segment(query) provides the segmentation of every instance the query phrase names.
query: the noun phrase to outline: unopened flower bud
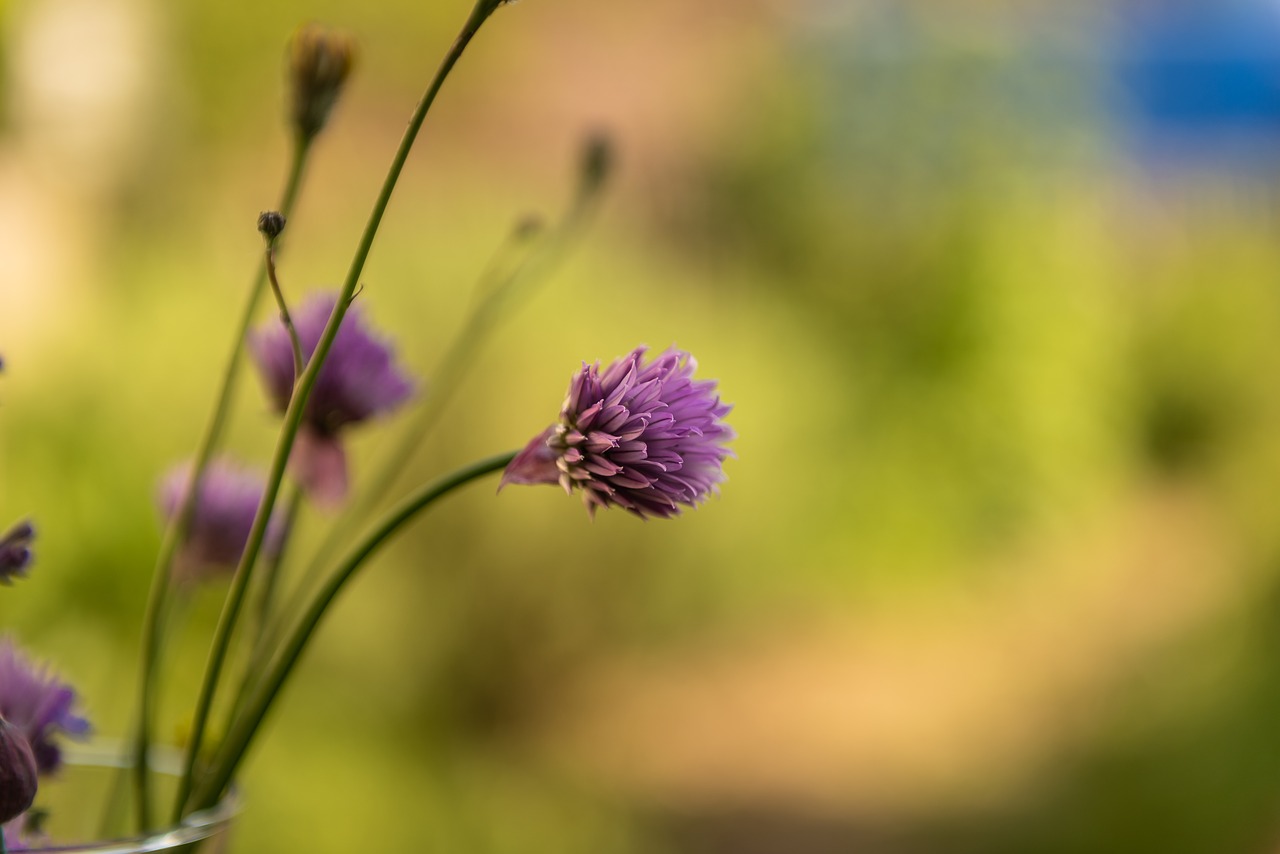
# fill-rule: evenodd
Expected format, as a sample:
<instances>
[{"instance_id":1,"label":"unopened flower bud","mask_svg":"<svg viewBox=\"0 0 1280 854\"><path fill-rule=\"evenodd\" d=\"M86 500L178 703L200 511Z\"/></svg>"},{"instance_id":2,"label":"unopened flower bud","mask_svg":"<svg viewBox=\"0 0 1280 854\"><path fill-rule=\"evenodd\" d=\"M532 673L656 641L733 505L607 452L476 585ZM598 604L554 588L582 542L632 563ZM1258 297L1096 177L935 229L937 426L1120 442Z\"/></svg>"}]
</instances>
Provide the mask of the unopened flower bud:
<instances>
[{"instance_id":1,"label":"unopened flower bud","mask_svg":"<svg viewBox=\"0 0 1280 854\"><path fill-rule=\"evenodd\" d=\"M543 233L546 229L546 223L542 217L535 213L527 213L517 221L513 230L513 235L517 240L527 241Z\"/></svg>"},{"instance_id":2,"label":"unopened flower bud","mask_svg":"<svg viewBox=\"0 0 1280 854\"><path fill-rule=\"evenodd\" d=\"M269 241L273 241L285 229L286 219L280 212L272 210L261 213L256 224L260 233Z\"/></svg>"},{"instance_id":3,"label":"unopened flower bud","mask_svg":"<svg viewBox=\"0 0 1280 854\"><path fill-rule=\"evenodd\" d=\"M290 86L290 107L292 124L301 138L310 139L323 128L354 63L355 47L353 39L343 33L315 24L307 24L300 28L294 36L288 48L288 74Z\"/></svg>"},{"instance_id":4,"label":"unopened flower bud","mask_svg":"<svg viewBox=\"0 0 1280 854\"><path fill-rule=\"evenodd\" d=\"M580 184L583 194L596 193L607 180L612 170L615 158L613 142L609 136L602 132L594 132L583 141L580 157Z\"/></svg>"},{"instance_id":5,"label":"unopened flower bud","mask_svg":"<svg viewBox=\"0 0 1280 854\"><path fill-rule=\"evenodd\" d=\"M0 583L9 584L13 578L25 575L32 559L30 544L35 535L34 529L29 521L23 521L14 526L0 538Z\"/></svg>"},{"instance_id":6,"label":"unopened flower bud","mask_svg":"<svg viewBox=\"0 0 1280 854\"><path fill-rule=\"evenodd\" d=\"M0 824L7 822L27 811L34 800L37 789L37 766L31 746L21 731L0 716Z\"/></svg>"}]
</instances>

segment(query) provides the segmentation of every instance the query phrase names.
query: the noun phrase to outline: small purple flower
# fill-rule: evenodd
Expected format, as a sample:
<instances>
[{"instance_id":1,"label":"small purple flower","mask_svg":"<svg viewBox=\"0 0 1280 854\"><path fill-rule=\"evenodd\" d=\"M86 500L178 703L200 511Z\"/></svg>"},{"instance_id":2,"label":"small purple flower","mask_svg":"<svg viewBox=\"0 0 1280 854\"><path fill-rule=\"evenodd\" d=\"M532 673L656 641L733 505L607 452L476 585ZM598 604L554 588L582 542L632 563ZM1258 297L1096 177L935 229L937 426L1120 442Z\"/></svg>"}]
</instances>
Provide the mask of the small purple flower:
<instances>
[{"instance_id":1,"label":"small purple flower","mask_svg":"<svg viewBox=\"0 0 1280 854\"><path fill-rule=\"evenodd\" d=\"M175 563L175 571L180 578L197 580L208 577L219 569L234 568L239 563L265 489L265 479L257 472L239 467L225 460L214 460L205 470L195 502L191 524ZM159 508L166 521L172 518L190 487L191 465L183 464L172 469L161 481L158 498ZM273 515L263 542L263 553L269 557L277 553L284 533L279 520Z\"/></svg>"},{"instance_id":2,"label":"small purple flower","mask_svg":"<svg viewBox=\"0 0 1280 854\"><path fill-rule=\"evenodd\" d=\"M410 396L414 386L393 361L393 349L366 326L358 304L350 306L309 397L290 463L295 475L310 495L322 504L334 505L344 500L347 490L347 462L338 434L347 427L393 410ZM277 411L284 412L290 400L295 379L291 344L284 326L276 322L252 334L249 343L267 391ZM304 356L310 360L338 297L332 293L313 294L292 316Z\"/></svg>"},{"instance_id":3,"label":"small purple flower","mask_svg":"<svg viewBox=\"0 0 1280 854\"><path fill-rule=\"evenodd\" d=\"M14 526L0 538L0 583L11 584L14 577L24 577L32 559L30 544L35 535L34 529L29 521L24 520Z\"/></svg>"},{"instance_id":4,"label":"small purple flower","mask_svg":"<svg viewBox=\"0 0 1280 854\"><path fill-rule=\"evenodd\" d=\"M0 715L0 824L7 823L27 811L33 802L37 789L37 767L30 743L19 729Z\"/></svg>"},{"instance_id":5,"label":"small purple flower","mask_svg":"<svg viewBox=\"0 0 1280 854\"><path fill-rule=\"evenodd\" d=\"M0 715L16 728L30 745L39 775L55 771L61 766L61 752L54 739L62 735L75 737L87 735L89 729L88 721L72 712L76 694L70 686L62 682L45 667L38 667L27 659L16 647L9 637L0 638Z\"/></svg>"},{"instance_id":6,"label":"small purple flower","mask_svg":"<svg viewBox=\"0 0 1280 854\"><path fill-rule=\"evenodd\" d=\"M716 381L694 381L695 359L674 346L646 364L643 360L647 348L639 347L601 372L599 363L584 366L573 378L558 422L533 439L506 469L502 482L524 484L559 483L568 493L578 487L592 516L597 508L617 505L643 518L676 516L684 506L695 507L725 479L721 464L732 454L724 445L736 434L720 420L732 409L716 395Z\"/></svg>"}]
</instances>

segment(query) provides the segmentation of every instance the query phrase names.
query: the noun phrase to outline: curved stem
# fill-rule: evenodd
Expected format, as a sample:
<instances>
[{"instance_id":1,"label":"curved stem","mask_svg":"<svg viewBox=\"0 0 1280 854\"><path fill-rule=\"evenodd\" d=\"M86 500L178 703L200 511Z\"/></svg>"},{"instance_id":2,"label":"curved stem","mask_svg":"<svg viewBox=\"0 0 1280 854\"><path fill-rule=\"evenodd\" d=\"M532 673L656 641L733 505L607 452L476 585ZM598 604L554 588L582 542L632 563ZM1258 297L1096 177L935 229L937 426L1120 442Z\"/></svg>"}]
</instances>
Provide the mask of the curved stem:
<instances>
[{"instance_id":1,"label":"curved stem","mask_svg":"<svg viewBox=\"0 0 1280 854\"><path fill-rule=\"evenodd\" d=\"M354 502L328 530L289 599L289 606L281 611L286 615L301 607L321 577L326 557L336 552L341 541L373 510L377 499L389 493L445 409L475 356L518 297L528 297L566 254L589 220L599 200L605 177L598 169L592 170L589 156L583 158L577 190L566 213L549 231L528 235L527 226L517 224L477 282L475 303L460 332L454 338L437 368L433 387L389 453L385 453ZM281 620L271 625L271 644L261 648L268 651L287 626ZM254 665L266 662L255 656ZM515 256L523 248L524 255Z\"/></svg>"},{"instance_id":2,"label":"curved stem","mask_svg":"<svg viewBox=\"0 0 1280 854\"><path fill-rule=\"evenodd\" d=\"M266 675L243 710L233 723L214 758L210 773L197 792L192 805L197 810L216 801L227 787L265 717L300 658L302 651L338 594L370 556L405 524L436 501L455 489L481 477L504 469L515 456L515 452L509 452L476 462L430 484L409 497L379 522L368 536L345 557L309 606L284 645L273 659Z\"/></svg>"},{"instance_id":3,"label":"curved stem","mask_svg":"<svg viewBox=\"0 0 1280 854\"><path fill-rule=\"evenodd\" d=\"M238 323L231 350L225 365L216 402L197 449L193 463L189 486L165 530L158 554L144 617L137 715L132 747L136 816L139 832L151 827L149 771L149 750L152 739L156 700L155 683L165 626L169 584L178 548L185 538L194 514L195 498L202 478L223 431L231 406L246 336L266 281L266 270L263 262L256 273ZM279 210L287 215L293 208L300 190L310 149L310 140L297 139L292 150L290 169L282 192Z\"/></svg>"},{"instance_id":4,"label":"curved stem","mask_svg":"<svg viewBox=\"0 0 1280 854\"><path fill-rule=\"evenodd\" d=\"M280 320L286 331L290 342L292 352L294 373L295 378L299 377L303 371L305 362L299 338L278 280L275 263L274 240L265 249L265 262L267 274L279 313Z\"/></svg>"},{"instance_id":5,"label":"curved stem","mask_svg":"<svg viewBox=\"0 0 1280 854\"><path fill-rule=\"evenodd\" d=\"M523 277L531 260L526 255L513 265L509 263L523 237L517 229L509 236L477 283L478 302L459 333L453 339L435 374L436 379L411 422L405 427L390 453L382 453L380 461L362 489L339 519L329 526L323 539L289 597L288 606L281 610L281 619L272 624L269 635L273 643L260 649L270 650L287 626L282 617L302 608L321 578L329 557L338 551L339 546L373 510L378 500L390 492L458 386L474 352L480 348L487 333L495 324L500 302ZM256 656L255 663L263 663Z\"/></svg>"},{"instance_id":6,"label":"curved stem","mask_svg":"<svg viewBox=\"0 0 1280 854\"><path fill-rule=\"evenodd\" d=\"M401 172L424 120L446 78L484 22L498 4L495 0L479 0L449 50L411 117L374 204L333 310L305 370L298 379L286 411L261 502L214 635L195 712L191 737L176 800L175 815L180 817L193 785L195 768L223 667L248 584L302 419L307 401L355 292L360 275Z\"/></svg>"}]
</instances>

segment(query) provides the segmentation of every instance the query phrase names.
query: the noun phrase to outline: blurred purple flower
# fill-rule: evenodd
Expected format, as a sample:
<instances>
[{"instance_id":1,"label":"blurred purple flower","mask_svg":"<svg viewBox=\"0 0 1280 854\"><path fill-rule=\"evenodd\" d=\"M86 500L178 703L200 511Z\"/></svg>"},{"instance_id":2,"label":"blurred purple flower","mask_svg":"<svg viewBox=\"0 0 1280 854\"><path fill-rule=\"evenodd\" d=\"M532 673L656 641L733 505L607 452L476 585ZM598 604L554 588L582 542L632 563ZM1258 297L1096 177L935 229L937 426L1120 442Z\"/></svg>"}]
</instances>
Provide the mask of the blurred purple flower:
<instances>
[{"instance_id":1,"label":"blurred purple flower","mask_svg":"<svg viewBox=\"0 0 1280 854\"><path fill-rule=\"evenodd\" d=\"M502 483L526 484L559 483L568 493L578 487L592 516L598 507L619 506L643 518L676 516L683 505L694 507L724 480L722 461L733 454L724 445L736 434L720 420L732 409L716 395L716 381L694 381L695 359L674 346L646 364L643 360L647 348L639 347L601 372L599 363L584 366L573 378L558 422L533 439L505 470Z\"/></svg>"},{"instance_id":2,"label":"blurred purple flower","mask_svg":"<svg viewBox=\"0 0 1280 854\"><path fill-rule=\"evenodd\" d=\"M196 499L190 527L176 559L175 570L178 576L188 580L196 580L212 575L211 570L232 569L238 565L264 492L265 482L259 473L239 467L225 460L214 460L205 470ZM184 464L174 468L162 479L158 497L159 509L167 522L176 512L190 485L191 465ZM283 534L282 525L274 514L263 542L262 551L268 558L278 553Z\"/></svg>"},{"instance_id":3,"label":"blurred purple flower","mask_svg":"<svg viewBox=\"0 0 1280 854\"><path fill-rule=\"evenodd\" d=\"M13 577L24 577L32 559L30 544L36 534L30 522L24 520L14 526L0 538L0 583L11 584Z\"/></svg>"},{"instance_id":4,"label":"blurred purple flower","mask_svg":"<svg viewBox=\"0 0 1280 854\"><path fill-rule=\"evenodd\" d=\"M6 823L19 816L30 808L37 790L37 767L30 743L18 728L0 716L0 823Z\"/></svg>"},{"instance_id":5,"label":"blurred purple flower","mask_svg":"<svg viewBox=\"0 0 1280 854\"><path fill-rule=\"evenodd\" d=\"M40 775L56 771L61 766L61 752L54 740L60 735L83 736L89 732L88 721L72 712L76 697L74 690L43 667L37 667L17 649L10 637L0 638L0 714L24 736L31 748Z\"/></svg>"},{"instance_id":6,"label":"blurred purple flower","mask_svg":"<svg viewBox=\"0 0 1280 854\"><path fill-rule=\"evenodd\" d=\"M341 502L347 493L347 462L338 434L347 426L386 413L403 403L413 392L413 385L393 361L393 349L366 326L358 304L350 306L309 397L291 461L292 471L309 494L320 503L331 505ZM277 411L284 412L292 394L294 379L292 350L288 334L281 324L274 322L252 334L249 343L267 391ZM334 293L313 294L292 317L305 358L310 359L337 300Z\"/></svg>"}]
</instances>

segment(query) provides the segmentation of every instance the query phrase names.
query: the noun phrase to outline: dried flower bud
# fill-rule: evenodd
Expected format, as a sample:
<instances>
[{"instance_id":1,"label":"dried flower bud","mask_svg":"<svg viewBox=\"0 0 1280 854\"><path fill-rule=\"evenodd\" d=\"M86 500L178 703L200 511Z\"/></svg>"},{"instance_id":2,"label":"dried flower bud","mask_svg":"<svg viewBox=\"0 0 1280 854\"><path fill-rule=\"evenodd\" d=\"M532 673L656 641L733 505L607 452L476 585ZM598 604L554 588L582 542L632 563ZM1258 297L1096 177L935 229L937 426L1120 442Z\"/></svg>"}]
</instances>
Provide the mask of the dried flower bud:
<instances>
[{"instance_id":1,"label":"dried flower bud","mask_svg":"<svg viewBox=\"0 0 1280 854\"><path fill-rule=\"evenodd\" d=\"M607 180L612 172L615 156L613 141L607 134L598 131L589 135L583 142L580 157L580 183L581 191L584 195L597 192Z\"/></svg>"},{"instance_id":2,"label":"dried flower bud","mask_svg":"<svg viewBox=\"0 0 1280 854\"><path fill-rule=\"evenodd\" d=\"M522 241L530 240L546 231L546 223L542 217L535 213L527 213L518 219L513 230L513 238Z\"/></svg>"},{"instance_id":3,"label":"dried flower bud","mask_svg":"<svg viewBox=\"0 0 1280 854\"><path fill-rule=\"evenodd\" d=\"M300 28L294 36L288 48L288 69L291 103L291 121L300 137L308 139L316 135L324 126L354 63L355 53L354 41L346 34L315 24L307 24Z\"/></svg>"},{"instance_id":4,"label":"dried flower bud","mask_svg":"<svg viewBox=\"0 0 1280 854\"><path fill-rule=\"evenodd\" d=\"M32 525L26 520L14 526L0 538L0 584L10 584L13 577L20 577L25 575L32 559L30 544L35 535Z\"/></svg>"},{"instance_id":5,"label":"dried flower bud","mask_svg":"<svg viewBox=\"0 0 1280 854\"><path fill-rule=\"evenodd\" d=\"M37 766L32 749L21 730L0 716L0 824L7 822L25 812L32 805L37 789Z\"/></svg>"},{"instance_id":6,"label":"dried flower bud","mask_svg":"<svg viewBox=\"0 0 1280 854\"><path fill-rule=\"evenodd\" d=\"M286 224L286 219L279 211L262 211L257 222L257 228L267 241L272 241L282 233Z\"/></svg>"}]
</instances>

